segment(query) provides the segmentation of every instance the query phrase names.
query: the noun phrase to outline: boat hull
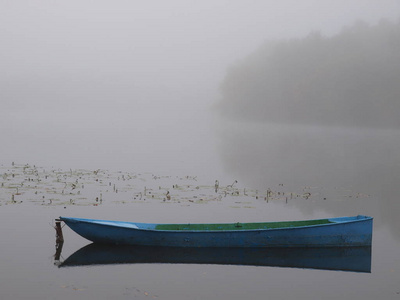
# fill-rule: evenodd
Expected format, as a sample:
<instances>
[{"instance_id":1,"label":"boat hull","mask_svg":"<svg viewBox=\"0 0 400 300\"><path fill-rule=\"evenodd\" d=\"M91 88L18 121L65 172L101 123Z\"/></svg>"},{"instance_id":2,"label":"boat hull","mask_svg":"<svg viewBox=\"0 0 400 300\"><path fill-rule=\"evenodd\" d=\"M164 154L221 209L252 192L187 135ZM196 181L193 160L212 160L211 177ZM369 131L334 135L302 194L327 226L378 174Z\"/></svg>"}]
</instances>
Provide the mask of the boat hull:
<instances>
[{"instance_id":1,"label":"boat hull","mask_svg":"<svg viewBox=\"0 0 400 300\"><path fill-rule=\"evenodd\" d=\"M372 239L372 218L364 216L348 217L329 219L332 223L320 225L267 229L237 230L157 230L153 224L136 223L60 217L70 228L83 237L95 243L150 246L187 247L250 247L254 248L261 247L343 247L370 246Z\"/></svg>"}]
</instances>

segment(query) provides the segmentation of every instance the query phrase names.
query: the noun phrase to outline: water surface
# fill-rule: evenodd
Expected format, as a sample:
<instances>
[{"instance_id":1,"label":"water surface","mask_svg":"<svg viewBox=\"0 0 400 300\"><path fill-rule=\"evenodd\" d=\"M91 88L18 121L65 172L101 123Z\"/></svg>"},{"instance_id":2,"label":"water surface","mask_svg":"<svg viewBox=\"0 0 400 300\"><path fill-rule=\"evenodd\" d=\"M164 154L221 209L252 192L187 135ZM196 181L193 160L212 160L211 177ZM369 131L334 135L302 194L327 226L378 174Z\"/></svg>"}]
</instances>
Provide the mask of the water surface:
<instances>
[{"instance_id":1,"label":"water surface","mask_svg":"<svg viewBox=\"0 0 400 300\"><path fill-rule=\"evenodd\" d=\"M265 198L267 190L245 186L241 181L231 182L219 177L219 187L215 193L215 178L204 178L192 175L188 176L160 175L151 173L115 172L104 170L69 170L19 164L2 165L2 181L0 209L2 248L0 255L0 297L6 299L131 299L241 299L245 298L258 299L319 298L394 299L399 296L400 262L398 258L399 240L395 227L399 225L396 219L388 218L387 208L396 205L394 197L382 198L382 194L372 194L355 186L343 188L334 186L310 187L289 187L284 183L269 186L272 196ZM184 261L191 254L175 252L175 261L161 256L156 260L136 261L114 264L97 264L60 268L59 264L65 261L90 243L67 228L63 228L65 240L59 260L55 260L55 240L54 219L59 216L66 216L136 221L141 222L232 222L271 221L330 217L368 213L374 217L374 226L372 252L370 256L371 270L333 270L324 266L317 268L311 265L285 265L281 262L294 260L300 253L289 253L278 258L281 263L259 265L234 262L227 263L211 261ZM320 252L302 254L311 259L321 257ZM365 253L355 253L358 259L365 257ZM166 191L170 191L171 199L166 198ZM321 260L328 265L331 260ZM252 253L254 258L261 254ZM383 198L384 206L380 205Z\"/></svg>"}]
</instances>

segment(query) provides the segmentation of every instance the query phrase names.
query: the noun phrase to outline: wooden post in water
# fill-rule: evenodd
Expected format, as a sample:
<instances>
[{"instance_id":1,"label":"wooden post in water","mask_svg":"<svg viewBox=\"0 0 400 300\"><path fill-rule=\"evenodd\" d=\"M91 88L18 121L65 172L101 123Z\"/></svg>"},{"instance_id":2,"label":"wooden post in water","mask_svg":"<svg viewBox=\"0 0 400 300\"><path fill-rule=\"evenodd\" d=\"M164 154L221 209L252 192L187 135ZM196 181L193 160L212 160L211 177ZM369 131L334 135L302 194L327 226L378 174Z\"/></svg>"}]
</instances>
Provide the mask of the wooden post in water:
<instances>
[{"instance_id":1,"label":"wooden post in water","mask_svg":"<svg viewBox=\"0 0 400 300\"><path fill-rule=\"evenodd\" d=\"M63 246L63 242L57 242L56 245L56 252L54 256L54 263L55 265L59 265L60 263L60 259Z\"/></svg>"},{"instance_id":2,"label":"wooden post in water","mask_svg":"<svg viewBox=\"0 0 400 300\"><path fill-rule=\"evenodd\" d=\"M61 220L57 219L56 218L55 227L54 227L56 231L56 243L63 243L64 241L62 230L61 224Z\"/></svg>"}]
</instances>

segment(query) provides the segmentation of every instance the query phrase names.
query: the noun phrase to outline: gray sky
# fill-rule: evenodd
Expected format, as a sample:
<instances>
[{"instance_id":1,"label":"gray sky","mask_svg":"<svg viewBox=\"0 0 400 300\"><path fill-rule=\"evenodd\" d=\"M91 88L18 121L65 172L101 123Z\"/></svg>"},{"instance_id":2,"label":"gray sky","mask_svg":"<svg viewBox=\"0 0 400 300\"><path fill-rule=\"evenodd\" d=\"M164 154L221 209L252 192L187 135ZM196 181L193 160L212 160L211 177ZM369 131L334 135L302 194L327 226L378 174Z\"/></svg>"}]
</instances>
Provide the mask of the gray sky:
<instances>
[{"instance_id":1,"label":"gray sky","mask_svg":"<svg viewBox=\"0 0 400 300\"><path fill-rule=\"evenodd\" d=\"M383 18L396 21L399 17L400 5L399 0L367 0L243 1L90 1L86 0L54 1L14 1L0 0L0 99L1 103L0 124L3 133L2 160L79 167L136 167L176 171L210 167L216 165L212 157L214 138L209 107L219 98L218 89L229 65L246 56L269 39L302 37L315 30L329 36L360 19L374 24Z\"/></svg>"}]
</instances>

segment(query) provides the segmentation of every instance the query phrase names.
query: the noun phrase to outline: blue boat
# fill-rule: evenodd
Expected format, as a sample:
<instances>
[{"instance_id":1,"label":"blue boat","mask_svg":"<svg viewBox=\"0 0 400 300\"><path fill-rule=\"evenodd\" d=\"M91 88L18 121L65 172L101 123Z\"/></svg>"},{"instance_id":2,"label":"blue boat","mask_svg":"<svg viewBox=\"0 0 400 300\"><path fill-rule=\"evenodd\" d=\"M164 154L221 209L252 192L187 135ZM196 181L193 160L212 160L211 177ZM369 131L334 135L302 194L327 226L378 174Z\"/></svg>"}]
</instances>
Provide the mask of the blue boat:
<instances>
[{"instance_id":1,"label":"blue boat","mask_svg":"<svg viewBox=\"0 0 400 300\"><path fill-rule=\"evenodd\" d=\"M362 272L371 273L371 247L344 247L296 248L292 247L280 248L211 248L199 247L195 248L181 247L159 247L145 246L115 245L91 243L78 250L62 262L56 261L56 265L63 267L91 266L117 264L207 264L230 265L263 266L273 267L294 268Z\"/></svg>"},{"instance_id":2,"label":"blue boat","mask_svg":"<svg viewBox=\"0 0 400 300\"><path fill-rule=\"evenodd\" d=\"M192 224L160 224L127 222L74 218L60 217L71 229L83 237L95 243L102 243L124 245L183 247L249 247L253 248L262 247L343 247L370 246L372 241L373 218L367 216L359 215L357 216L314 220L296 221L249 223Z\"/></svg>"}]
</instances>

